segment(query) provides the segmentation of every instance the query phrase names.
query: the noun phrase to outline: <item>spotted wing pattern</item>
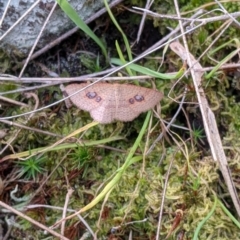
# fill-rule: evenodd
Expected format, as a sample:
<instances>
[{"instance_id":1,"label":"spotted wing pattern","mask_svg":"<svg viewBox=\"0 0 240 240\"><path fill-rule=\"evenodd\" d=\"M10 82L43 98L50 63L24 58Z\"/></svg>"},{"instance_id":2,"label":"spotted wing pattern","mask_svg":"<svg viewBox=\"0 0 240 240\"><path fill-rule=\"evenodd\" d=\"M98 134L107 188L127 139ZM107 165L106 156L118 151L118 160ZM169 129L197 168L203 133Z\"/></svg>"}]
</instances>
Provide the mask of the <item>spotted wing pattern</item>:
<instances>
[{"instance_id":1,"label":"spotted wing pattern","mask_svg":"<svg viewBox=\"0 0 240 240\"><path fill-rule=\"evenodd\" d=\"M136 118L139 114L148 110L152 108L163 98L163 94L159 91L134 85L128 84L117 84L101 83L97 83L81 91L70 97L71 101L79 108L83 110L89 111L93 119L101 123L109 123L115 120L124 121L131 121ZM68 95L70 95L90 85L86 83L82 83L80 84L71 84L66 86L65 90Z\"/></svg>"}]
</instances>

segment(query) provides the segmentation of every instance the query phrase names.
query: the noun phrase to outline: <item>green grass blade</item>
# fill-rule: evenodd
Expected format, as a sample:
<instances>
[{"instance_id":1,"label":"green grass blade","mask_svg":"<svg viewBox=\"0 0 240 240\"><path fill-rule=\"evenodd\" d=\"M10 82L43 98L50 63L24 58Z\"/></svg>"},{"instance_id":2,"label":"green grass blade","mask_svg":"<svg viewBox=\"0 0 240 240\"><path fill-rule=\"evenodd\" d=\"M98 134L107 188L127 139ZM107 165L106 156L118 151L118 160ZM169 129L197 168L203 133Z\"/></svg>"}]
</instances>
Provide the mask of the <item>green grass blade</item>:
<instances>
[{"instance_id":1,"label":"green grass blade","mask_svg":"<svg viewBox=\"0 0 240 240\"><path fill-rule=\"evenodd\" d=\"M203 226L212 215L214 212L216 208L217 204L217 198L218 197L214 196L215 199L214 204L211 210L207 216L201 221L197 227L197 228L194 234L193 240L198 240L198 235L200 231Z\"/></svg>"},{"instance_id":2,"label":"green grass blade","mask_svg":"<svg viewBox=\"0 0 240 240\"><path fill-rule=\"evenodd\" d=\"M72 7L66 0L56 0L59 5L61 8L72 21L83 31L98 44L102 51L106 59L107 59L107 51L103 43L88 26L78 15L77 13Z\"/></svg>"},{"instance_id":3,"label":"green grass blade","mask_svg":"<svg viewBox=\"0 0 240 240\"><path fill-rule=\"evenodd\" d=\"M115 43L118 54L122 62L126 64L126 61L124 57L120 47L117 40L116 41ZM129 68L127 65L126 70L130 76L134 76L130 68Z\"/></svg>"},{"instance_id":4,"label":"green grass blade","mask_svg":"<svg viewBox=\"0 0 240 240\"><path fill-rule=\"evenodd\" d=\"M127 38L123 31L117 22L111 11L107 2L107 0L104 0L104 3L108 13L112 21L122 35L124 42L128 55L129 60L131 61L132 59L132 55L130 46Z\"/></svg>"},{"instance_id":5,"label":"green grass blade","mask_svg":"<svg viewBox=\"0 0 240 240\"><path fill-rule=\"evenodd\" d=\"M93 207L98 203L114 188L121 178L122 175L131 164L143 158L140 156L132 158L137 149L144 135L148 125L150 119L151 113L151 111L148 111L148 113L146 117L143 125L141 130L139 134L124 163L122 167L118 169L116 174L114 177L104 188L92 201L80 210L79 213L85 212Z\"/></svg>"},{"instance_id":6,"label":"green grass blade","mask_svg":"<svg viewBox=\"0 0 240 240\"><path fill-rule=\"evenodd\" d=\"M39 153L53 151L57 151L65 149L69 149L79 147L79 143L63 143L51 148L47 147L43 147L37 148L22 152L14 154L8 155L2 158L1 161L5 161L10 159L14 159L21 158L29 156L33 154L34 155ZM83 141L82 144L84 146L93 146L102 145L107 143L124 139L123 137L115 136L116 137L111 137L99 140L91 141Z\"/></svg>"},{"instance_id":7,"label":"green grass blade","mask_svg":"<svg viewBox=\"0 0 240 240\"><path fill-rule=\"evenodd\" d=\"M228 55L223 59L214 67L210 73L205 76L206 81L207 80L212 77L215 72L225 63L229 61L231 59L237 54L239 53L239 49L237 49L235 50Z\"/></svg>"},{"instance_id":8,"label":"green grass blade","mask_svg":"<svg viewBox=\"0 0 240 240\"><path fill-rule=\"evenodd\" d=\"M181 68L175 75L170 74L166 74L160 73L145 67L135 64L131 63L133 64L128 65L129 68L133 70L142 74L166 80L171 80L176 79L182 76L185 70L185 68ZM117 65L122 66L125 64L119 59L115 58L111 58L110 61L111 63Z\"/></svg>"},{"instance_id":9,"label":"green grass blade","mask_svg":"<svg viewBox=\"0 0 240 240\"><path fill-rule=\"evenodd\" d=\"M229 211L223 204L219 199L218 202L218 203L229 218L234 222L236 226L240 229L240 223L231 213L230 211L229 213Z\"/></svg>"}]
</instances>

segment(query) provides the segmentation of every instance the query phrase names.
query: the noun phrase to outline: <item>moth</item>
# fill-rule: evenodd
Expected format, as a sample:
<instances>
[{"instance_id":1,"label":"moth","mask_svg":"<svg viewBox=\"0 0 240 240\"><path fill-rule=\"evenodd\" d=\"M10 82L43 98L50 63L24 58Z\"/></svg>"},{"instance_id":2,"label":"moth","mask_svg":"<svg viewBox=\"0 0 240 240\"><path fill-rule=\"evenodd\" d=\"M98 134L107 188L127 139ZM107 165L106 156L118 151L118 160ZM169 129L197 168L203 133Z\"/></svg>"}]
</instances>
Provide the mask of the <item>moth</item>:
<instances>
[{"instance_id":1,"label":"moth","mask_svg":"<svg viewBox=\"0 0 240 240\"><path fill-rule=\"evenodd\" d=\"M122 84L114 83L116 84L104 83L97 83L93 85L70 97L70 100L79 108L86 111L90 112L91 117L96 121L105 124L110 123L117 120L125 122L134 120L137 117L143 112L145 112L151 109L163 98L163 94L156 90L148 88L138 86L130 84ZM88 83L83 83L79 84L71 84L65 87L66 95L70 95L85 87L89 85Z\"/></svg>"}]
</instances>

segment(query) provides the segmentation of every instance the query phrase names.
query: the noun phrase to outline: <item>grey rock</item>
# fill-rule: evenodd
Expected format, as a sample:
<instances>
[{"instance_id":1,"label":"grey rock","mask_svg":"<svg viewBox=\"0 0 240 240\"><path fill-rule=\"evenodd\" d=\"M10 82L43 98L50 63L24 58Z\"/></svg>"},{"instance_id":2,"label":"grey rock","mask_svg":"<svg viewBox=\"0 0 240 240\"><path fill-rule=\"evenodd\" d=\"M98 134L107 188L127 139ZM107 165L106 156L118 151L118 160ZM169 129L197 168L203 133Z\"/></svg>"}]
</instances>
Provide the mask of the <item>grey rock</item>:
<instances>
[{"instance_id":1,"label":"grey rock","mask_svg":"<svg viewBox=\"0 0 240 240\"><path fill-rule=\"evenodd\" d=\"M37 2L34 0L11 0L6 14L3 20L0 30L0 48L8 53L26 56L33 45L43 25L55 2L54 0L41 0L30 12L29 9ZM46 26L36 48L41 48L58 37L59 36L75 26L75 25L66 15L58 5ZM104 6L103 1L89 0L70 0L69 2L83 20L87 19ZM0 0L0 16L3 16L4 11L8 2L7 0ZM13 29L4 36L4 35L28 10L29 12Z\"/></svg>"}]
</instances>

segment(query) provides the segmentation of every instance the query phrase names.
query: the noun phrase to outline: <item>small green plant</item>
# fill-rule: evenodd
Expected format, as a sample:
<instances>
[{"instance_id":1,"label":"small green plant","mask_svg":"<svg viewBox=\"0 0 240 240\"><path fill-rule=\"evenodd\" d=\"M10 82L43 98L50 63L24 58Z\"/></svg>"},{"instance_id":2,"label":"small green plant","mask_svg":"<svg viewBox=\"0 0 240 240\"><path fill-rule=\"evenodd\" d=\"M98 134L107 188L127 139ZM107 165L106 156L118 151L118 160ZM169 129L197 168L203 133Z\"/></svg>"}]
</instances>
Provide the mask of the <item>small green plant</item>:
<instances>
[{"instance_id":1,"label":"small green plant","mask_svg":"<svg viewBox=\"0 0 240 240\"><path fill-rule=\"evenodd\" d=\"M200 128L202 127L195 128L195 126L193 126L192 134L194 142L197 143L199 141L203 142L202 141L202 139L206 137L205 136L203 133L204 133L204 129Z\"/></svg>"},{"instance_id":2,"label":"small green plant","mask_svg":"<svg viewBox=\"0 0 240 240\"><path fill-rule=\"evenodd\" d=\"M45 163L46 157L42 157L38 158L37 156L34 156L24 161L18 161L17 164L18 165L20 166L19 173L19 177L24 176L29 180L29 179L33 179L35 181L38 174L42 174L45 170L43 167L44 163Z\"/></svg>"},{"instance_id":3,"label":"small green plant","mask_svg":"<svg viewBox=\"0 0 240 240\"><path fill-rule=\"evenodd\" d=\"M86 68L92 72L98 72L102 70L102 69L100 65L100 59L99 54L96 58L95 56L94 58L89 55L83 54L80 56L81 62Z\"/></svg>"},{"instance_id":4,"label":"small green plant","mask_svg":"<svg viewBox=\"0 0 240 240\"><path fill-rule=\"evenodd\" d=\"M74 162L75 163L77 164L77 168L79 169L86 165L89 161L91 159L91 155L87 147L85 146L79 146L75 149L74 150L72 154L71 152L71 157Z\"/></svg>"},{"instance_id":5,"label":"small green plant","mask_svg":"<svg viewBox=\"0 0 240 240\"><path fill-rule=\"evenodd\" d=\"M193 191L198 191L200 186L200 178L198 175L197 177L191 176L192 184L191 188L192 188Z\"/></svg>"}]
</instances>

